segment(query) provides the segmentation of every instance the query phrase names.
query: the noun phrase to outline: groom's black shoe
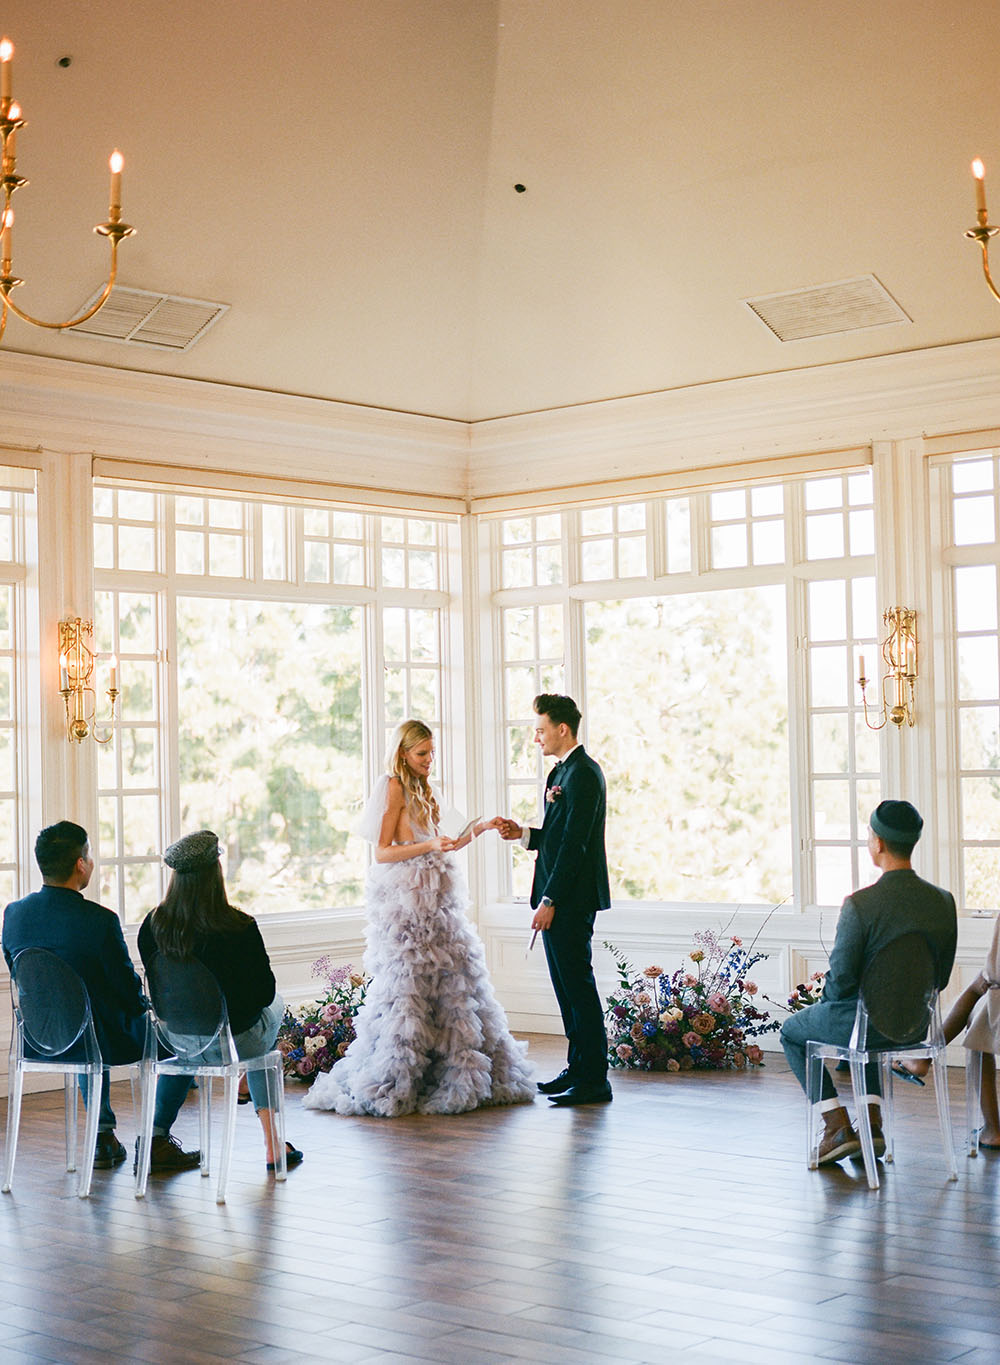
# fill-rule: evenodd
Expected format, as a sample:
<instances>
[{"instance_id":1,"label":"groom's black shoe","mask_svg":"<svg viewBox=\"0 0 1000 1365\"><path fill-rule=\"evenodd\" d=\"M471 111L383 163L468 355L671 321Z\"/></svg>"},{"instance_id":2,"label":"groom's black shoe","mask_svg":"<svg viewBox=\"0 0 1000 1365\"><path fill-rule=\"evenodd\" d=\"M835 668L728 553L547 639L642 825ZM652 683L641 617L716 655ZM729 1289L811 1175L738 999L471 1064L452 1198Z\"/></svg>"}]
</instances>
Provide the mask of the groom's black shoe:
<instances>
[{"instance_id":1,"label":"groom's black shoe","mask_svg":"<svg viewBox=\"0 0 1000 1365\"><path fill-rule=\"evenodd\" d=\"M557 1095L569 1091L574 1085L574 1080L568 1068L563 1070L560 1074L550 1081L537 1083L538 1091L545 1095Z\"/></svg>"},{"instance_id":2,"label":"groom's black shoe","mask_svg":"<svg viewBox=\"0 0 1000 1365\"><path fill-rule=\"evenodd\" d=\"M558 1106L566 1106L612 1102L613 1094L609 1081L588 1084L576 1084L564 1093L551 1095L551 1102Z\"/></svg>"}]
</instances>

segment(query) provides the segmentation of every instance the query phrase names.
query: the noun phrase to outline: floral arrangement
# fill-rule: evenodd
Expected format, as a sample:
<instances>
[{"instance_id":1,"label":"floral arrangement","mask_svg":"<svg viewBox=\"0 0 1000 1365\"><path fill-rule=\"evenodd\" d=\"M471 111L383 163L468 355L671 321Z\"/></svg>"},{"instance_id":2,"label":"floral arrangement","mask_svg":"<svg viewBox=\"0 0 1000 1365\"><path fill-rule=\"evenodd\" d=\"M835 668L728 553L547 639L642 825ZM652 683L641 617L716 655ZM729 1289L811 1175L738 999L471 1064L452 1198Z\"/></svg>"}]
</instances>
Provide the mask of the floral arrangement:
<instances>
[{"instance_id":1,"label":"floral arrangement","mask_svg":"<svg viewBox=\"0 0 1000 1365\"><path fill-rule=\"evenodd\" d=\"M748 972L767 955L744 948L741 939L732 935L725 942L711 930L694 934L694 949L688 954L694 971L683 966L668 976L660 966L651 966L638 973L612 944L604 943L618 964L619 984L606 1003L606 1020L609 1048L609 1062L612 1067L675 1072L696 1069L738 1069L764 1065L762 1049L753 1039L780 1026L753 1003L759 989Z\"/></svg>"},{"instance_id":2,"label":"floral arrangement","mask_svg":"<svg viewBox=\"0 0 1000 1365\"><path fill-rule=\"evenodd\" d=\"M796 986L794 990L787 998L786 1008L791 1012L797 1012L815 1003L821 998L826 978L826 971L818 971L813 973L807 981Z\"/></svg>"},{"instance_id":3,"label":"floral arrangement","mask_svg":"<svg viewBox=\"0 0 1000 1365\"><path fill-rule=\"evenodd\" d=\"M354 1019L363 1003L369 980L350 966L334 967L328 955L313 962L312 975L324 978L325 988L321 996L292 1008L286 1007L276 1044L284 1059L284 1075L310 1083L320 1072L328 1072L337 1060L344 1055L355 1037Z\"/></svg>"}]
</instances>

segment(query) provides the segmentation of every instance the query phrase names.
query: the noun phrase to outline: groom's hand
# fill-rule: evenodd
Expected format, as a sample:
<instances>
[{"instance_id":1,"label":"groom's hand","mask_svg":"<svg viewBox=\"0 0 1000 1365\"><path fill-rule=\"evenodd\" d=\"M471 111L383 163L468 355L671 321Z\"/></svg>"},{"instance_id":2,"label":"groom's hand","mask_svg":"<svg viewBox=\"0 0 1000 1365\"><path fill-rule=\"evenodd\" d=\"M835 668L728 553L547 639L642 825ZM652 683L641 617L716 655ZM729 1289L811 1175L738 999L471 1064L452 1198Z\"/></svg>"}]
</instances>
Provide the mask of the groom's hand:
<instances>
[{"instance_id":1,"label":"groom's hand","mask_svg":"<svg viewBox=\"0 0 1000 1365\"><path fill-rule=\"evenodd\" d=\"M497 817L497 828L501 836L504 840L511 841L520 839L522 834L522 826L510 818L501 817Z\"/></svg>"},{"instance_id":2,"label":"groom's hand","mask_svg":"<svg viewBox=\"0 0 1000 1365\"><path fill-rule=\"evenodd\" d=\"M539 931L544 931L550 928L554 919L555 907L553 903L546 898L541 902L536 910L531 923L532 930Z\"/></svg>"}]
</instances>

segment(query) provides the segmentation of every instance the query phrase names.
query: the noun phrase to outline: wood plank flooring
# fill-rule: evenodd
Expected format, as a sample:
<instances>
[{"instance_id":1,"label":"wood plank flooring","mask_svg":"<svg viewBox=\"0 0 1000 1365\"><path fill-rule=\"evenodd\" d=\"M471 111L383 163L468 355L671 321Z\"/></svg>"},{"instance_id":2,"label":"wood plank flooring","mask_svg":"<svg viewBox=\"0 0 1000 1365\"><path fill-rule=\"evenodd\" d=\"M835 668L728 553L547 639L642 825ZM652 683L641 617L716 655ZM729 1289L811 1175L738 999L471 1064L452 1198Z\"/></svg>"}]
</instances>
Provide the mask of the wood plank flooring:
<instances>
[{"instance_id":1,"label":"wood plank flooring","mask_svg":"<svg viewBox=\"0 0 1000 1365\"><path fill-rule=\"evenodd\" d=\"M946 1182L931 1091L899 1084L897 1160L876 1194L868 1191L860 1165L809 1173L804 1166L804 1101L782 1060L770 1056L766 1070L749 1074L657 1076L616 1073L613 1105L560 1111L544 1102L450 1118L352 1119L301 1110L301 1090L289 1088L289 1133L307 1156L282 1189L265 1176L259 1125L241 1108L228 1205L216 1207L212 1183L193 1173L151 1179L147 1201L134 1201L130 1165L95 1175L92 1199L79 1201L63 1168L61 1095L27 1096L13 1194L0 1197L0 1362L167 1362L266 1365L539 1362L664 1362L678 1357L690 1365L945 1362L994 1365L1000 1360L999 1154L960 1159L960 1182ZM530 1050L543 1077L561 1067L562 1041L537 1036ZM125 1142L134 1134L127 1083L113 1088ZM175 1130L187 1146L197 1144L197 1110L189 1103ZM951 1070L952 1105L958 1138L964 1111L961 1072Z\"/></svg>"}]
</instances>

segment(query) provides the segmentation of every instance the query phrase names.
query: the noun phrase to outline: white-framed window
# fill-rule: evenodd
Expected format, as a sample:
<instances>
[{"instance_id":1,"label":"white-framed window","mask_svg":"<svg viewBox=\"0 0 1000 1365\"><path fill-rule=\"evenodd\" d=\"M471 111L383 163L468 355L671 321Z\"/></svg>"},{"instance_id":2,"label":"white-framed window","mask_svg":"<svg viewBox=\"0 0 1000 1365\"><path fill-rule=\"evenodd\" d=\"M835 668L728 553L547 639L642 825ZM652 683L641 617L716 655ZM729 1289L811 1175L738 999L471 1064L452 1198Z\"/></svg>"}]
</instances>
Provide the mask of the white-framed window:
<instances>
[{"instance_id":1,"label":"white-framed window","mask_svg":"<svg viewBox=\"0 0 1000 1365\"><path fill-rule=\"evenodd\" d=\"M101 897L128 921L138 920L159 900L166 881L160 855L166 842L195 828L215 828L224 849L230 899L254 914L343 907L361 902L366 847L350 834L366 789L366 740L413 713L436 728L447 722L443 676L455 523L434 517L293 504L228 494L136 489L97 482L94 491L98 658L117 654L121 697L113 738L99 758L99 881Z\"/></svg>"},{"instance_id":2,"label":"white-framed window","mask_svg":"<svg viewBox=\"0 0 1000 1365\"><path fill-rule=\"evenodd\" d=\"M954 706L948 710L954 725L952 744L957 766L956 799L960 887L955 890L961 904L971 910L994 910L1000 907L1000 624L997 617L1000 598L1000 450L986 450L938 460L934 465L943 526L946 604L950 617L945 633Z\"/></svg>"},{"instance_id":3,"label":"white-framed window","mask_svg":"<svg viewBox=\"0 0 1000 1365\"><path fill-rule=\"evenodd\" d=\"M37 550L35 528L37 512L34 471L0 466L0 906L30 891L33 864L27 845L31 822L28 809L29 774L28 741L28 690L26 679L29 602L28 581Z\"/></svg>"},{"instance_id":4,"label":"white-framed window","mask_svg":"<svg viewBox=\"0 0 1000 1365\"><path fill-rule=\"evenodd\" d=\"M495 518L488 529L494 567L493 596L504 681L502 766L509 806L518 820L539 823L544 765L531 745L532 697L542 691L571 691L584 713L588 747L603 765L608 783L608 851L615 899L672 903L837 904L859 882L866 821L879 793L880 743L859 716L856 657L874 646L874 510L871 472L868 468L582 509ZM524 895L530 876L515 847L502 895ZM541 572L539 553L559 547L559 572Z\"/></svg>"}]
</instances>

